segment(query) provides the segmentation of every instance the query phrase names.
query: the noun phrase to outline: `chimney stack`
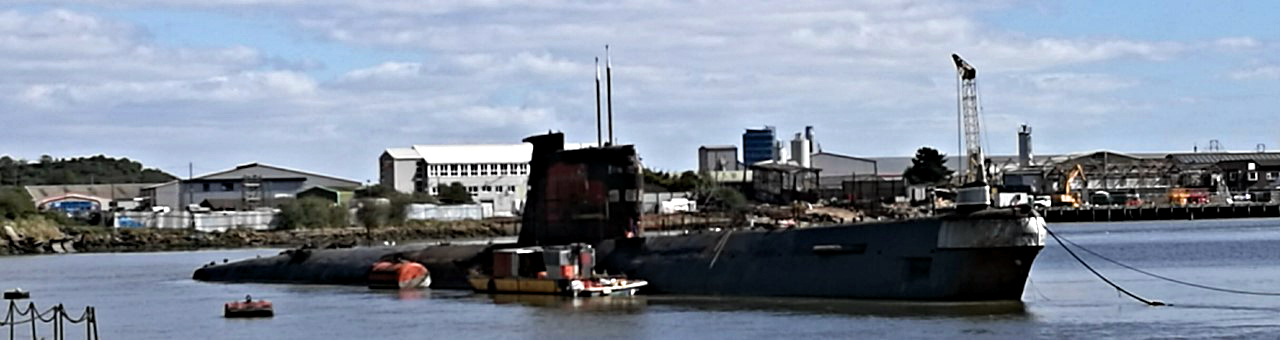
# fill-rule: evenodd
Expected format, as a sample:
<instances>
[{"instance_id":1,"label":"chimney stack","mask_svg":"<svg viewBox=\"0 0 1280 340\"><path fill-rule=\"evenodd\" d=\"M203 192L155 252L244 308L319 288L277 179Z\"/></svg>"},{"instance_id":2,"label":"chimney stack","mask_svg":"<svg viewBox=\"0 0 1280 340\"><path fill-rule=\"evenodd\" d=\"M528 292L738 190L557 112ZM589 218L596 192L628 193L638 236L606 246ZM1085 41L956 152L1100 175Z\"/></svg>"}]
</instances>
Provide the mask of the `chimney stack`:
<instances>
[{"instance_id":1,"label":"chimney stack","mask_svg":"<svg viewBox=\"0 0 1280 340\"><path fill-rule=\"evenodd\" d=\"M1019 168L1028 168L1033 165L1032 162L1033 156L1031 147L1031 129L1027 124L1022 124L1018 134L1018 150Z\"/></svg>"}]
</instances>

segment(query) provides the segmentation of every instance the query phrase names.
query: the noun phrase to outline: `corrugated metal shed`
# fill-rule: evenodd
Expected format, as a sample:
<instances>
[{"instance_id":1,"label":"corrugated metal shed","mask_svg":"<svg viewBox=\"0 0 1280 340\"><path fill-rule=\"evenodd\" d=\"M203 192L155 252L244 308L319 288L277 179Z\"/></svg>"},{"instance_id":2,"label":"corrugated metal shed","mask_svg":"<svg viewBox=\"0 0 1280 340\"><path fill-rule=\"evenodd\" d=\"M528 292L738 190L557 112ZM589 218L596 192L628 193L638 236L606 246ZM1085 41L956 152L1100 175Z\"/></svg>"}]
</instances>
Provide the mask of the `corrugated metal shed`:
<instances>
[{"instance_id":1,"label":"corrugated metal shed","mask_svg":"<svg viewBox=\"0 0 1280 340\"><path fill-rule=\"evenodd\" d=\"M1231 161L1252 160L1256 161L1271 160L1280 160L1280 152L1249 152L1241 153L1219 152L1211 153L1181 153L1169 154L1167 157L1178 163L1188 165L1204 165L1213 164L1224 161Z\"/></svg>"},{"instance_id":2,"label":"corrugated metal shed","mask_svg":"<svg viewBox=\"0 0 1280 340\"><path fill-rule=\"evenodd\" d=\"M362 184L357 181L331 176L277 166L258 163L250 163L237 166L232 169L203 175L195 177L193 180L197 181L208 180L241 180L247 175L255 175L260 176L264 179L281 178L307 178L312 177L326 179L336 183L329 186L358 187Z\"/></svg>"}]
</instances>

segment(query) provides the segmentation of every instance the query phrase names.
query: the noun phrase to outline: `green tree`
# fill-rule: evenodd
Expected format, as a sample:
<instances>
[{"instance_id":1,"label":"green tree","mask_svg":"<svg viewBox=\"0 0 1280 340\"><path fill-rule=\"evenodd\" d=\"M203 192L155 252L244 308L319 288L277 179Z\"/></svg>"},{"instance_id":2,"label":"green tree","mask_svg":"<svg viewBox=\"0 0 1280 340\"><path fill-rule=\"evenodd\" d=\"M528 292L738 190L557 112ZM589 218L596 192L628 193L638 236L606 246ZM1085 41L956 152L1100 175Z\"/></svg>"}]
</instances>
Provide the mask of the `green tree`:
<instances>
[{"instance_id":1,"label":"green tree","mask_svg":"<svg viewBox=\"0 0 1280 340\"><path fill-rule=\"evenodd\" d=\"M441 203L448 204L466 204L473 203L471 194L468 192L466 187L459 182L454 182L447 186L441 184L437 189L439 193L438 198Z\"/></svg>"},{"instance_id":2,"label":"green tree","mask_svg":"<svg viewBox=\"0 0 1280 340\"><path fill-rule=\"evenodd\" d=\"M393 188L379 184L373 184L375 185L366 186L355 190L354 195L358 198L388 198L399 193Z\"/></svg>"},{"instance_id":3,"label":"green tree","mask_svg":"<svg viewBox=\"0 0 1280 340\"><path fill-rule=\"evenodd\" d=\"M378 203L376 200L363 200L362 204L356 213L357 220L367 229L373 229L388 225L392 220L391 208L389 204Z\"/></svg>"},{"instance_id":4,"label":"green tree","mask_svg":"<svg viewBox=\"0 0 1280 340\"><path fill-rule=\"evenodd\" d=\"M335 204L323 199L309 197L289 202L281 206L277 221L279 228L284 230L346 227L348 219L348 211L344 206Z\"/></svg>"},{"instance_id":5,"label":"green tree","mask_svg":"<svg viewBox=\"0 0 1280 340\"><path fill-rule=\"evenodd\" d=\"M935 149L928 147L923 147L918 149L912 161L912 165L905 171L904 176L905 180L911 184L928 184L941 183L950 179L953 172L945 166L946 156Z\"/></svg>"},{"instance_id":6,"label":"green tree","mask_svg":"<svg viewBox=\"0 0 1280 340\"><path fill-rule=\"evenodd\" d=\"M124 158L116 159L100 155L81 158L55 159L51 156L43 155L38 163L29 163L23 160L17 160L7 157L0 158L0 184L23 185L50 185L104 183L147 183L166 182L177 178L160 170L144 168L140 163Z\"/></svg>"},{"instance_id":7,"label":"green tree","mask_svg":"<svg viewBox=\"0 0 1280 340\"><path fill-rule=\"evenodd\" d=\"M30 196L23 190L17 187L0 187L0 218L14 220L37 213L36 209Z\"/></svg>"},{"instance_id":8,"label":"green tree","mask_svg":"<svg viewBox=\"0 0 1280 340\"><path fill-rule=\"evenodd\" d=\"M692 171L686 171L675 176L671 173L644 169L643 171L644 183L660 187L668 191L675 192L682 192L695 190L698 186L702 179L698 174Z\"/></svg>"}]
</instances>

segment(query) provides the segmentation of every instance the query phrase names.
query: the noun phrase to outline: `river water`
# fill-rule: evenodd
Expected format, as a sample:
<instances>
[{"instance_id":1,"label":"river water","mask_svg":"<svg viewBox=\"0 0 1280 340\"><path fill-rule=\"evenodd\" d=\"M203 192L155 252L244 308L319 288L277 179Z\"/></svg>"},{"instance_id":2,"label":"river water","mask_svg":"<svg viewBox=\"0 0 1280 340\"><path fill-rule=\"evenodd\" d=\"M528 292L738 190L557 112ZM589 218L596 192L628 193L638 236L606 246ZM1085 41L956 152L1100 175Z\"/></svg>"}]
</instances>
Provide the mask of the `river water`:
<instances>
[{"instance_id":1,"label":"river water","mask_svg":"<svg viewBox=\"0 0 1280 340\"><path fill-rule=\"evenodd\" d=\"M104 339L379 339L410 338L477 339L500 338L661 338L665 339L824 338L1166 338L1276 337L1280 332L1280 297L1235 295L1180 286L1130 272L1085 254L1080 255L1114 281L1141 296L1173 304L1165 307L1149 307L1121 295L1090 274L1051 240L1035 263L1021 303L914 303L805 299L660 296L571 300L553 297L476 295L465 291L437 290L398 292L371 291L362 287L207 283L190 280L191 271L203 263L278 253L271 249L121 254L90 254L0 257L0 289L19 287L32 292L32 301L42 308L61 302L76 316L86 304L97 307L100 333ZM1063 224L1050 226L1061 236L1130 265L1186 281L1238 289L1280 291L1280 219ZM271 319L229 320L221 317L221 304L247 295L274 301L277 316ZM84 328L72 326L65 331L68 339L84 338ZM29 327L16 330L19 339L29 338ZM42 337L51 334L47 324L37 330Z\"/></svg>"}]
</instances>

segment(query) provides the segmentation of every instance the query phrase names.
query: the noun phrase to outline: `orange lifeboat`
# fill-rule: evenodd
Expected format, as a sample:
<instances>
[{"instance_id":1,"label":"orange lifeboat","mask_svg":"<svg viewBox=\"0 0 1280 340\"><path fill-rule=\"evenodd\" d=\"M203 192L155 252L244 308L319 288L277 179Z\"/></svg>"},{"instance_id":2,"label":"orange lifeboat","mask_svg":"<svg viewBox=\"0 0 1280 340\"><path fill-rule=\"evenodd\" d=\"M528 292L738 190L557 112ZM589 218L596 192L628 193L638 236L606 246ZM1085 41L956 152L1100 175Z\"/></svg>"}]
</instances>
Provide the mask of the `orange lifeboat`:
<instances>
[{"instance_id":1,"label":"orange lifeboat","mask_svg":"<svg viewBox=\"0 0 1280 340\"><path fill-rule=\"evenodd\" d=\"M244 318L267 317L273 317L274 313L272 303L265 300L260 300L254 301L248 295L244 301L235 301L224 304L224 317L229 318Z\"/></svg>"},{"instance_id":2,"label":"orange lifeboat","mask_svg":"<svg viewBox=\"0 0 1280 340\"><path fill-rule=\"evenodd\" d=\"M426 267L419 263L405 260L398 261L379 261L374 263L371 268L367 277L367 282L370 289L409 289L413 288L426 287L430 285L430 275Z\"/></svg>"}]
</instances>

